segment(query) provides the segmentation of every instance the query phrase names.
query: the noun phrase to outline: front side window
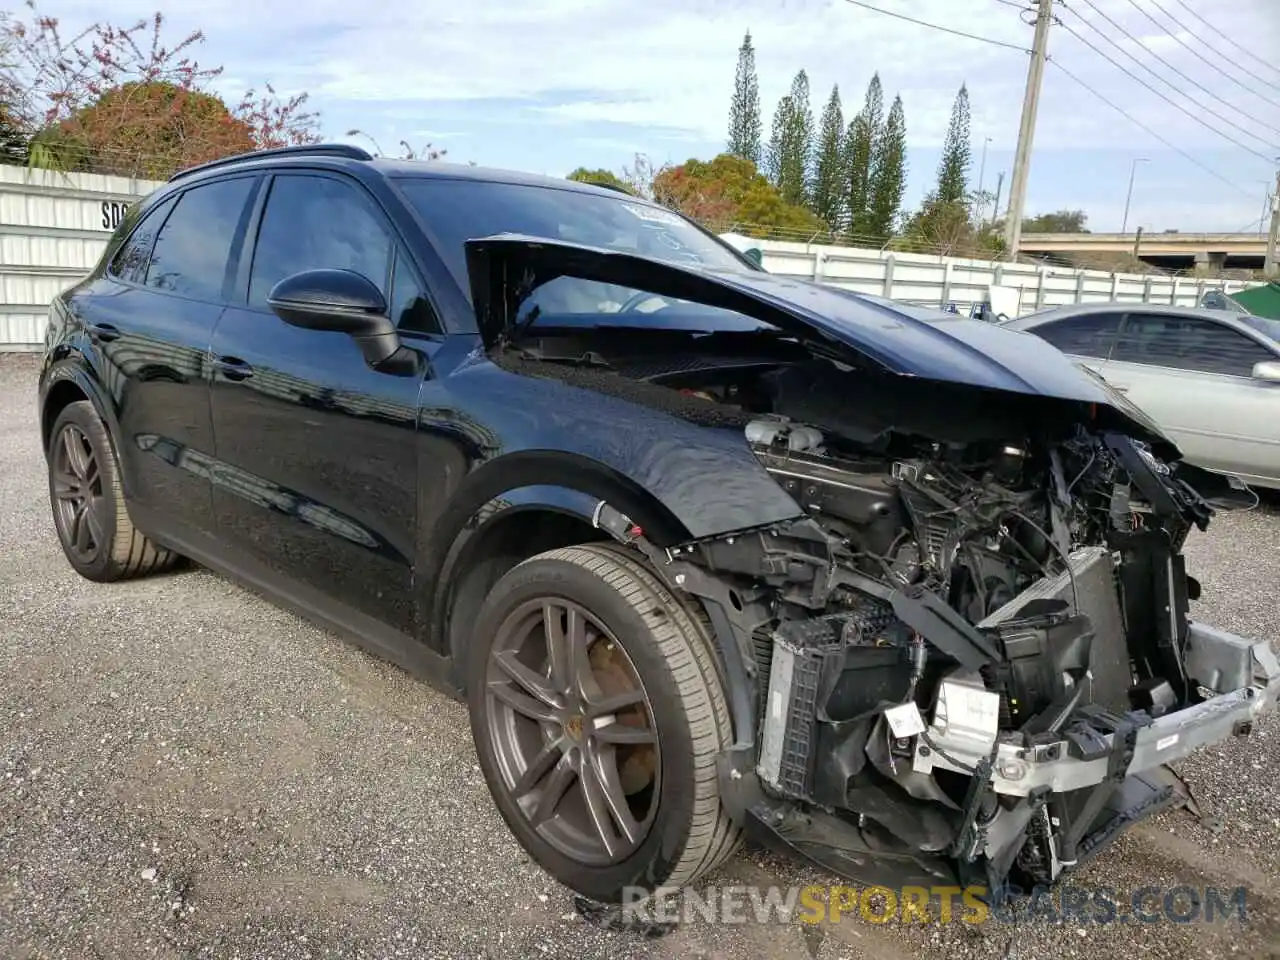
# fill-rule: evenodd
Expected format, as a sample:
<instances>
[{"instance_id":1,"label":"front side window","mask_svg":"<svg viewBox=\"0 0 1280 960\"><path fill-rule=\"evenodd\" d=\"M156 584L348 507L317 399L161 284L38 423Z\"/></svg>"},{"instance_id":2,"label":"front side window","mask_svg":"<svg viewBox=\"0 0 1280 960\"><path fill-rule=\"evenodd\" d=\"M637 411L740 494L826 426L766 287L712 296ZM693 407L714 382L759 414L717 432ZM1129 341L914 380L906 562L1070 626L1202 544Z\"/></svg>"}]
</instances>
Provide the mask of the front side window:
<instances>
[{"instance_id":1,"label":"front side window","mask_svg":"<svg viewBox=\"0 0 1280 960\"><path fill-rule=\"evenodd\" d=\"M1112 359L1116 360L1203 373L1249 377L1256 363L1277 359L1255 340L1235 330L1207 319L1191 316L1148 314L1131 314L1127 318L1116 344Z\"/></svg>"},{"instance_id":2,"label":"front side window","mask_svg":"<svg viewBox=\"0 0 1280 960\"><path fill-rule=\"evenodd\" d=\"M1067 354L1100 359L1107 359L1121 324L1121 313L1091 313L1049 322L1032 328L1032 332Z\"/></svg>"},{"instance_id":3,"label":"front side window","mask_svg":"<svg viewBox=\"0 0 1280 960\"><path fill-rule=\"evenodd\" d=\"M221 300L232 245L247 201L255 182L253 177L241 177L193 187L180 194L175 207L160 229L145 272L145 281L148 286L197 299Z\"/></svg>"},{"instance_id":4,"label":"front side window","mask_svg":"<svg viewBox=\"0 0 1280 960\"><path fill-rule=\"evenodd\" d=\"M315 269L347 269L361 274L374 283L387 299L392 246L392 239L368 200L353 185L328 177L305 175L277 175L273 181L258 234L251 272L249 301L252 306L265 307L270 290L282 279L299 272Z\"/></svg>"}]
</instances>

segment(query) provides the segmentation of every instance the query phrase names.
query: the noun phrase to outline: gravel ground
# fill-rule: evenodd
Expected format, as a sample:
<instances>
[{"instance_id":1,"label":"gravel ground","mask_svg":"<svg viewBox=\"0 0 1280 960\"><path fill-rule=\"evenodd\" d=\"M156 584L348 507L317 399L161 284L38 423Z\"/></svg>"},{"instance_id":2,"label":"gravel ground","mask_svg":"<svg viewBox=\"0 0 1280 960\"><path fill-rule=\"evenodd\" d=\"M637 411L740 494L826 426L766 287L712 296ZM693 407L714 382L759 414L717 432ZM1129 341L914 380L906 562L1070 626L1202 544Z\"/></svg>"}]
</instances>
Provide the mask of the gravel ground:
<instances>
[{"instance_id":1,"label":"gravel ground","mask_svg":"<svg viewBox=\"0 0 1280 960\"><path fill-rule=\"evenodd\" d=\"M1280 726L1272 718L1250 737L1193 759L1180 771L1226 828L1214 832L1182 810L1131 831L1075 880L1126 891L1147 885L1246 886L1247 923L1086 924L1022 918L1018 923L876 925L850 917L818 928L796 923L714 925L695 919L656 941L602 931L576 917L569 896L524 857L495 813L476 764L462 707L397 670L213 575L199 570L105 588L75 577L58 549L48 513L34 407L36 363L29 357L0 356L0 825L0 956L8 958L318 958L461 957L898 958L1142 957L1147 958L1280 957ZM1206 589L1195 615L1236 632L1277 639L1280 511L1272 501L1254 512L1221 517L1189 546L1192 569ZM830 876L760 852L748 850L710 882L715 885L832 883Z\"/></svg>"}]
</instances>

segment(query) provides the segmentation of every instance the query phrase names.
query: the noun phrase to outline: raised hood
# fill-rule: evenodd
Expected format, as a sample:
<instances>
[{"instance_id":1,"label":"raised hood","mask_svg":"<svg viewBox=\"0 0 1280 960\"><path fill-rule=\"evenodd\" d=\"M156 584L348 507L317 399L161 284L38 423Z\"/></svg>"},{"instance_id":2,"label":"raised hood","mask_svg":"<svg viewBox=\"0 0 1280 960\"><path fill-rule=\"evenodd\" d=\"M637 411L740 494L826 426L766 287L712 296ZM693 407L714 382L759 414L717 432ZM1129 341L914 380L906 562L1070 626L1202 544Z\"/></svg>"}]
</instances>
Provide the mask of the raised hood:
<instances>
[{"instance_id":1,"label":"raised hood","mask_svg":"<svg viewBox=\"0 0 1280 960\"><path fill-rule=\"evenodd\" d=\"M1098 425L1151 441L1166 460L1179 457L1176 447L1147 415L1094 374L1087 373L1042 338L989 323L758 271L712 271L617 251L528 236L505 234L466 242L466 254L472 297L481 336L489 349L510 338L521 302L538 286L562 275L620 285L729 310L768 324L859 367L869 362L890 373L1011 393L1049 397L1093 406Z\"/></svg>"}]
</instances>

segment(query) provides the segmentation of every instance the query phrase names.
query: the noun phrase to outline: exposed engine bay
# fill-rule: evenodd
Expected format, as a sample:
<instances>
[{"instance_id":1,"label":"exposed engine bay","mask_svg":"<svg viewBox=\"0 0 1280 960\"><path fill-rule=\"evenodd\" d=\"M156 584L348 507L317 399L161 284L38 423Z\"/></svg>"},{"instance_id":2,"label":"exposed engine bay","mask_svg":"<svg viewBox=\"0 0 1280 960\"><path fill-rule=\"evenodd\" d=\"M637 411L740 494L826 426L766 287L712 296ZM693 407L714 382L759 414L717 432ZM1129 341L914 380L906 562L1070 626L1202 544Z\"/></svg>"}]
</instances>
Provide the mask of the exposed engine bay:
<instances>
[{"instance_id":1,"label":"exposed engine bay","mask_svg":"<svg viewBox=\"0 0 1280 960\"><path fill-rule=\"evenodd\" d=\"M1249 732L1251 717L1280 698L1280 667L1270 646L1225 634L1190 620L1199 585L1185 570L1181 549L1192 528L1205 529L1212 514L1205 475L1061 402L877 375L772 344L758 355L742 349L731 360L701 352L677 362L608 354L599 339L588 354L576 343L545 341L495 361L660 407L710 426L739 430L759 461L808 516L792 523L661 549L641 543L657 567L682 571L672 582L724 606L749 656L759 719L749 754L729 770L746 812L792 849L862 882L1046 885L1096 852L1125 827L1186 797L1167 764L1206 743ZM628 543L638 540L629 520L602 504L600 525Z\"/></svg>"}]
</instances>

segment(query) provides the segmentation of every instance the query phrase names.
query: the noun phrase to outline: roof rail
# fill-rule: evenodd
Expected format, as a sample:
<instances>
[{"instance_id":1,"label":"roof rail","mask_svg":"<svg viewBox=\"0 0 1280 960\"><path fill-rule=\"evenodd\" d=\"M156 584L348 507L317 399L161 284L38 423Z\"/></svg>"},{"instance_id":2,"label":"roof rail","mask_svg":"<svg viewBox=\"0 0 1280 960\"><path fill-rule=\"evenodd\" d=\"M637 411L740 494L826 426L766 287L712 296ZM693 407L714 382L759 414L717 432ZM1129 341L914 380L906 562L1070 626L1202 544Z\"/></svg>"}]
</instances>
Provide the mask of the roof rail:
<instances>
[{"instance_id":1,"label":"roof rail","mask_svg":"<svg viewBox=\"0 0 1280 960\"><path fill-rule=\"evenodd\" d=\"M331 156L371 162L374 158L367 150L352 144L332 143L330 144L312 144L263 149L241 153L196 165L176 172L167 179L169 183L196 173L226 165L262 158L296 156Z\"/></svg>"},{"instance_id":2,"label":"roof rail","mask_svg":"<svg viewBox=\"0 0 1280 960\"><path fill-rule=\"evenodd\" d=\"M623 185L602 181L587 180L578 182L622 193L640 199L636 193L631 189Z\"/></svg>"}]
</instances>

